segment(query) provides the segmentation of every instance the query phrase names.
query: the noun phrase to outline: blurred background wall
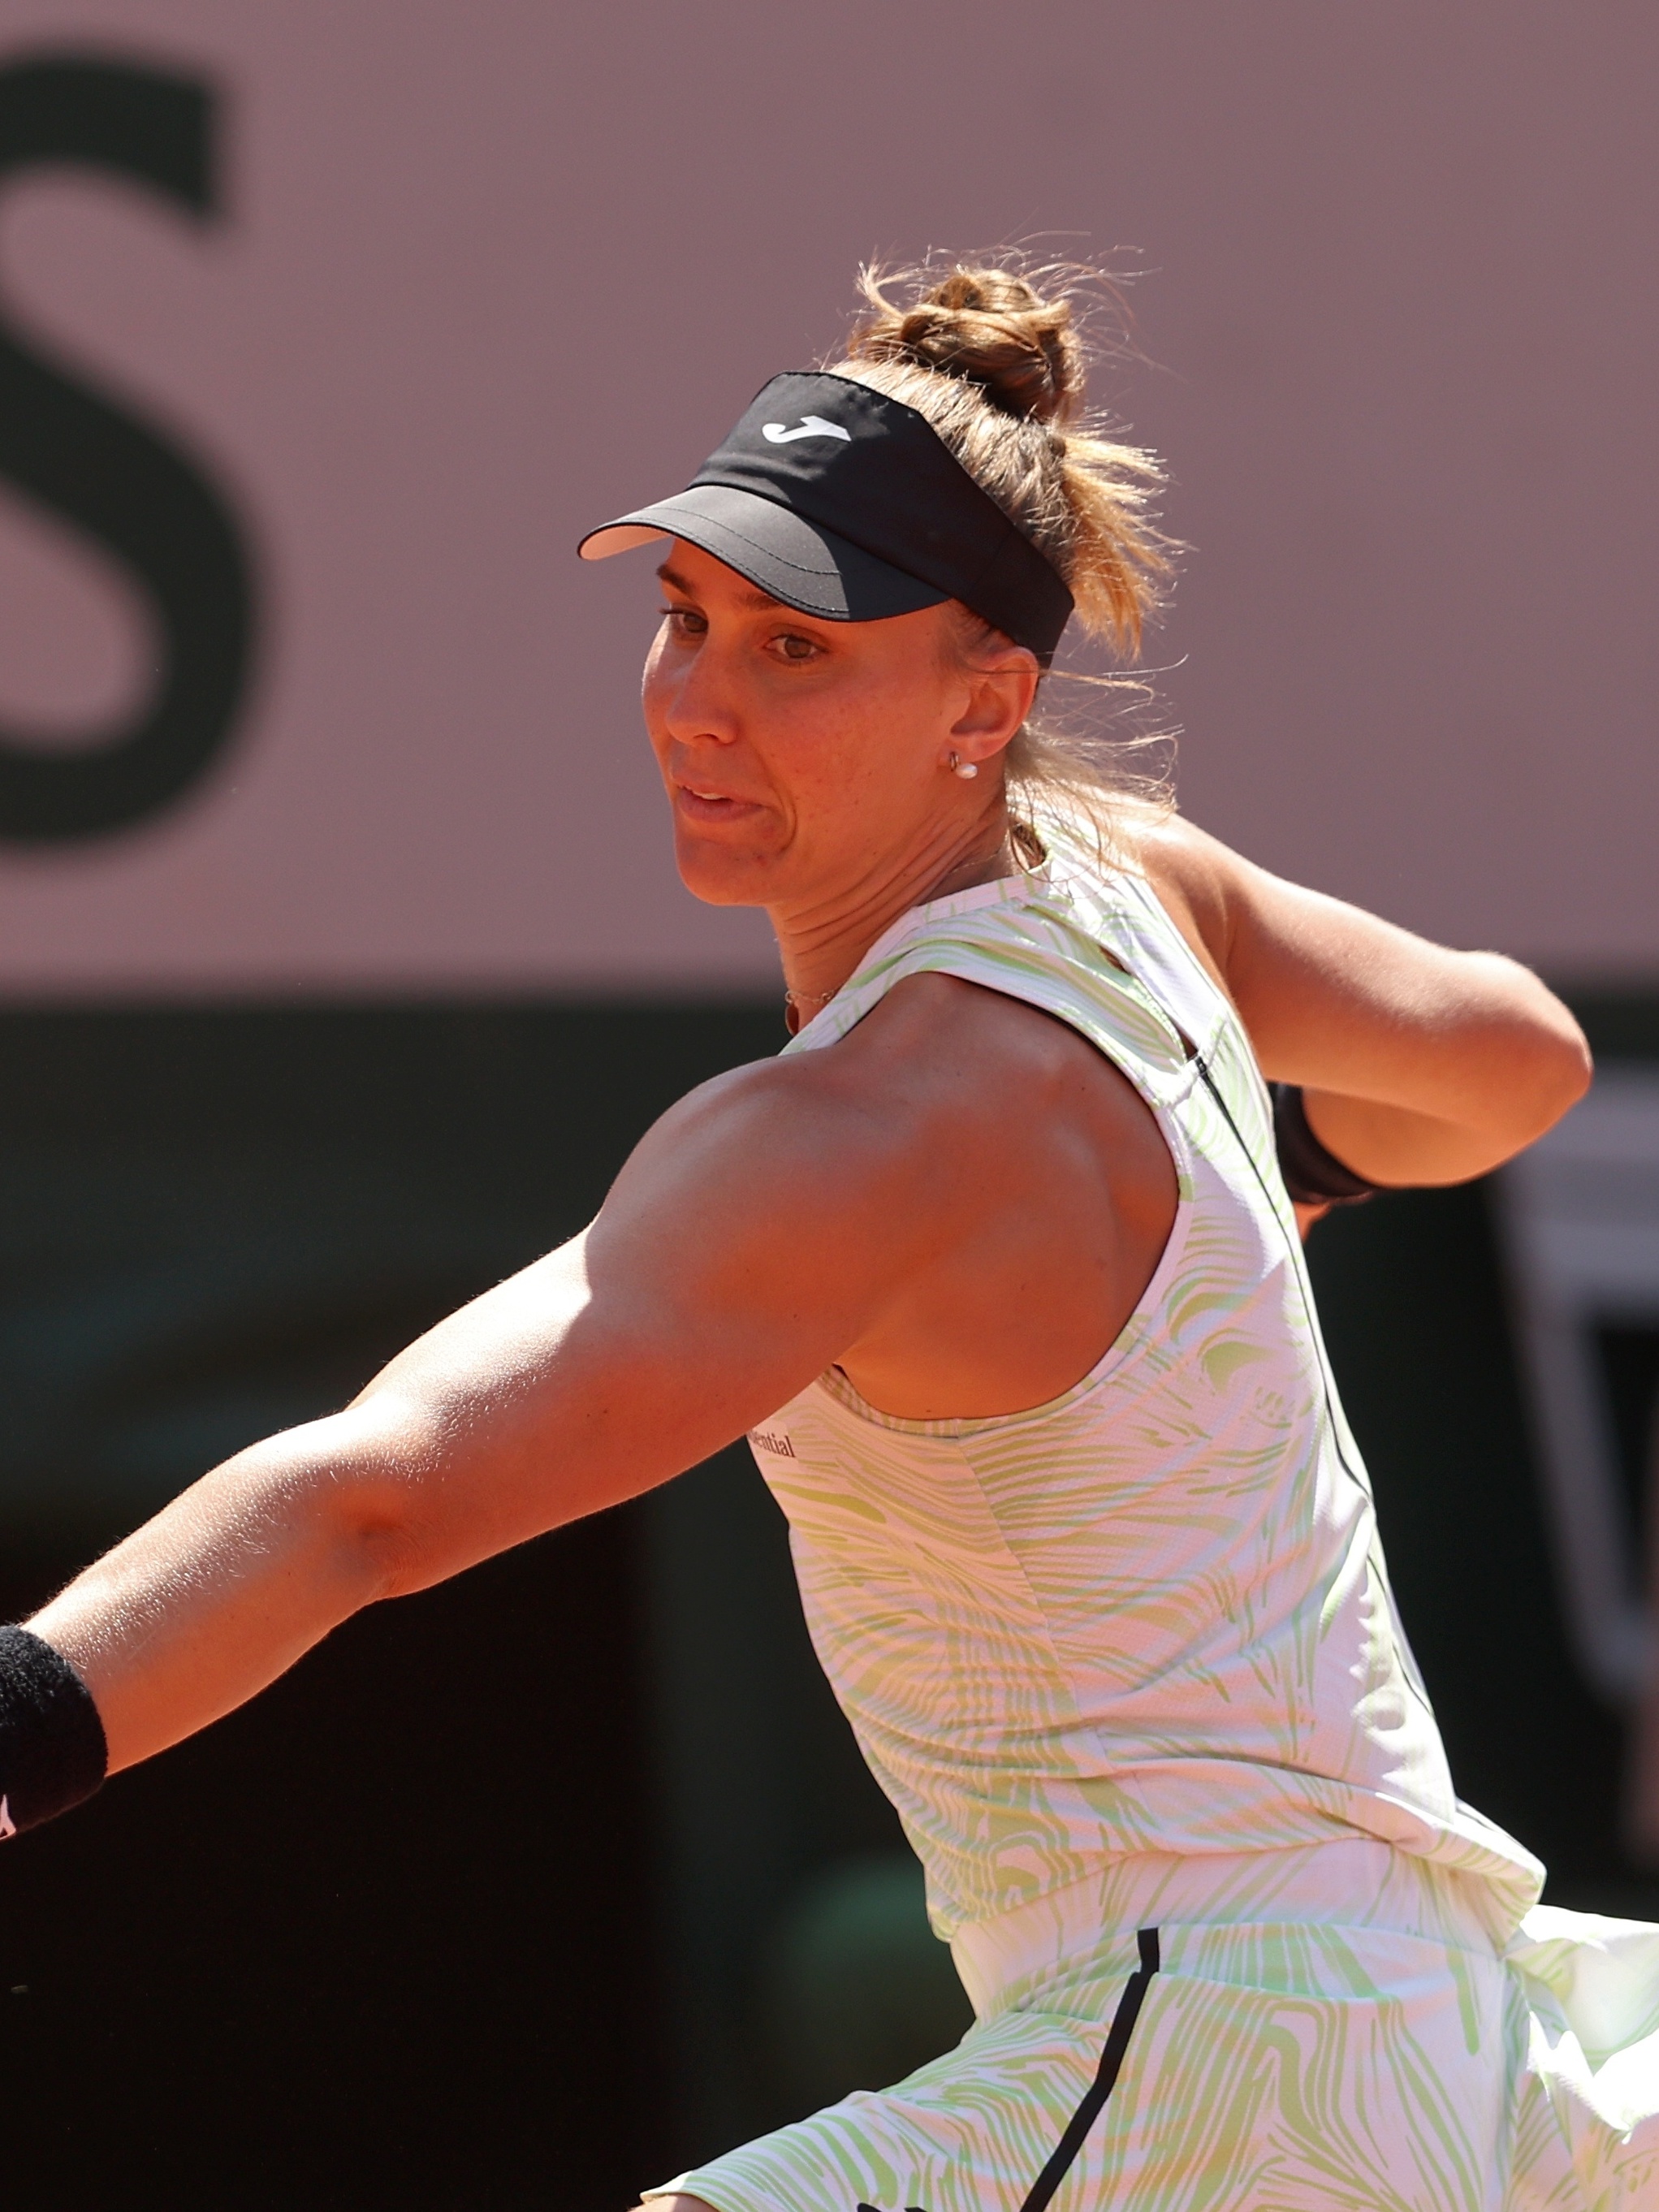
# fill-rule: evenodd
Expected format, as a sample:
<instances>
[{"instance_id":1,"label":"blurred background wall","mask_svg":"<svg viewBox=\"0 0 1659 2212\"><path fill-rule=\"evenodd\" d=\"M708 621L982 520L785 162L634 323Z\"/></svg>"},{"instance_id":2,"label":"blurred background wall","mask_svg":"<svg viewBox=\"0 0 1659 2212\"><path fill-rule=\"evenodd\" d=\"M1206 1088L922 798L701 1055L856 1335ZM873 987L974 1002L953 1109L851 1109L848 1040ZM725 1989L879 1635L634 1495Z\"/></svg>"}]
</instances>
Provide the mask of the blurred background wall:
<instances>
[{"instance_id":1,"label":"blurred background wall","mask_svg":"<svg viewBox=\"0 0 1659 2212\"><path fill-rule=\"evenodd\" d=\"M1638 1086L1659 1051L1653 571L1656 22L1636 4L1188 0L655 4L498 0L0 0L0 1599L12 1613L229 1449L343 1399L413 1330L580 1224L636 1133L684 1087L782 1041L764 923L697 907L677 885L634 696L654 606L647 562L576 568L580 530L683 481L767 375L834 348L860 259L1023 240L1133 272L1139 351L1100 392L1172 465L1168 523L1194 550L1153 659L1188 812L1266 862L1454 943L1497 945L1543 967ZM954 2033L962 2009L896 1837L805 1650L778 1520L747 1463L729 1454L651 1499L347 1628L267 1699L8 1855L0 1875L0 1996L9 2170L54 2200L607 2207L728 2139L909 2064ZM1335 1358L1377 1481L1396 1578L1467 1794L1551 1857L1556 1899L1659 1912L1630 1782L1644 1661L1599 1671L1562 1570L1582 1470L1554 1465L1517 1321L1529 1297L1510 1196L1480 1189L1385 1200L1323 1226L1316 1256ZM1580 1298L1613 1583L1639 1624L1658 1336L1655 1224L1611 1302Z\"/></svg>"}]
</instances>

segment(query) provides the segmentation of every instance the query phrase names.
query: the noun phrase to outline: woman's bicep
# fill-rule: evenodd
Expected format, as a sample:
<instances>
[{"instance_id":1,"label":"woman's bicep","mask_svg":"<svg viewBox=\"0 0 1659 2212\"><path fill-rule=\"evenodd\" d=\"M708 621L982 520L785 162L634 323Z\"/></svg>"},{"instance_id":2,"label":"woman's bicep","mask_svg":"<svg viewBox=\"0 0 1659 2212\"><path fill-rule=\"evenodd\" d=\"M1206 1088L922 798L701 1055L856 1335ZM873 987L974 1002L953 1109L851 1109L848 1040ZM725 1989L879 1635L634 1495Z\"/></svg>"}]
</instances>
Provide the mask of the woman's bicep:
<instances>
[{"instance_id":1,"label":"woman's bicep","mask_svg":"<svg viewBox=\"0 0 1659 2212\"><path fill-rule=\"evenodd\" d=\"M1229 979L1268 1076L1447 1120L1514 1133L1516 1143L1539 1133L1581 1094L1589 1066L1582 1034L1570 1012L1534 974L1500 953L1450 950L1343 902L1241 863L1237 871Z\"/></svg>"},{"instance_id":2,"label":"woman's bicep","mask_svg":"<svg viewBox=\"0 0 1659 2212\"><path fill-rule=\"evenodd\" d=\"M392 1362L358 1401L366 1419L386 1408L386 1434L405 1442L385 1454L383 1511L396 1516L406 1536L397 1588L418 1588L535 1534L652 1489L738 1438L805 1385L845 1347L840 1310L826 1273L801 1249L799 1274L780 1264L800 1224L774 1218L770 1253L752 1218L708 1221L671 1200L602 1216L583 1237L463 1309Z\"/></svg>"},{"instance_id":3,"label":"woman's bicep","mask_svg":"<svg viewBox=\"0 0 1659 2212\"><path fill-rule=\"evenodd\" d=\"M1518 970L1493 957L1454 953L1347 902L1289 882L1233 855L1228 885L1228 982L1267 1077L1321 1088L1346 1088L1402 1103L1439 1052L1475 1023L1512 1013Z\"/></svg>"},{"instance_id":4,"label":"woman's bicep","mask_svg":"<svg viewBox=\"0 0 1659 2212\"><path fill-rule=\"evenodd\" d=\"M370 1383L352 1410L380 1446L353 1477L358 1509L398 1527L404 1558L398 1586L418 1587L526 1538L654 1487L738 1437L836 1358L863 1325L898 1241L878 1232L880 1133L865 1117L825 1109L811 1089L753 1069L696 1096L664 1116L632 1154L595 1220L582 1234L459 1310L401 1353Z\"/></svg>"}]
</instances>

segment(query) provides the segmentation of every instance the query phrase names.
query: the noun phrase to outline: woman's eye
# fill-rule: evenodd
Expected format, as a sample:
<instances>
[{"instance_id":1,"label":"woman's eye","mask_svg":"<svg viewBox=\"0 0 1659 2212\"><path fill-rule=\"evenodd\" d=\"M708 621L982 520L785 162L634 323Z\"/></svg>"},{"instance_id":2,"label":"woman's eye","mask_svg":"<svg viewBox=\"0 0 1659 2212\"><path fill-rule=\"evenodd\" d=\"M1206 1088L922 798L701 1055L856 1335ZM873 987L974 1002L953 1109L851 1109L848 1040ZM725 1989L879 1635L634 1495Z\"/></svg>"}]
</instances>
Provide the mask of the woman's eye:
<instances>
[{"instance_id":1,"label":"woman's eye","mask_svg":"<svg viewBox=\"0 0 1659 2212\"><path fill-rule=\"evenodd\" d=\"M817 656L820 649L815 641L796 634L782 634L773 641L780 657L793 662L804 662Z\"/></svg>"},{"instance_id":2,"label":"woman's eye","mask_svg":"<svg viewBox=\"0 0 1659 2212\"><path fill-rule=\"evenodd\" d=\"M672 634L683 640L700 638L707 629L706 619L695 611L684 608L665 606L659 610Z\"/></svg>"}]
</instances>

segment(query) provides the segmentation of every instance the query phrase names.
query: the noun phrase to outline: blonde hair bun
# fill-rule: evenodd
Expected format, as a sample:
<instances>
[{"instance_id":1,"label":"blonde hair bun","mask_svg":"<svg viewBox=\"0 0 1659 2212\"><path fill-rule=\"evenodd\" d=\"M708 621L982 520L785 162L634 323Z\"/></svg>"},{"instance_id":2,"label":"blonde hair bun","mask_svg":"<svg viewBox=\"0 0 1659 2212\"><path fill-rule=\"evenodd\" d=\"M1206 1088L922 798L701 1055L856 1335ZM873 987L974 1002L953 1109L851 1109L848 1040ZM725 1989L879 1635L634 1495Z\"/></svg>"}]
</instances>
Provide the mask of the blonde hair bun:
<instances>
[{"instance_id":1,"label":"blonde hair bun","mask_svg":"<svg viewBox=\"0 0 1659 2212\"><path fill-rule=\"evenodd\" d=\"M849 350L857 359L904 361L974 383L1000 410L1042 423L1064 423L1075 417L1082 404L1085 363L1071 302L1066 296L1045 300L1025 277L1001 267L958 264L940 280L925 286L908 307L894 304L884 288L895 280L869 268L860 272L860 289L871 310L858 325Z\"/></svg>"}]
</instances>

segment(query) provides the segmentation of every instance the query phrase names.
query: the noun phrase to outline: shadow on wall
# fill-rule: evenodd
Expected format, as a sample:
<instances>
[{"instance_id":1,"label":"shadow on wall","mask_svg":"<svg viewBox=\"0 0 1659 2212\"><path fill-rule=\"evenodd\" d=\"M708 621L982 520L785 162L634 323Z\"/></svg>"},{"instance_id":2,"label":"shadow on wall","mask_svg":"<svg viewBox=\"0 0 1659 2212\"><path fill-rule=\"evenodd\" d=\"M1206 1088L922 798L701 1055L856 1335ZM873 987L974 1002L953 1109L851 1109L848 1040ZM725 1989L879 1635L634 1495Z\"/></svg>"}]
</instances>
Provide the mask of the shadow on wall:
<instances>
[{"instance_id":1,"label":"shadow on wall","mask_svg":"<svg viewBox=\"0 0 1659 2212\"><path fill-rule=\"evenodd\" d=\"M793 2114L810 2112L860 2087L880 2088L951 2048L971 2024L973 2014L947 1950L927 1926L921 1866L909 1849L836 1861L794 1893L762 1952L757 1981L757 2022L772 2060L776 2093Z\"/></svg>"}]
</instances>

